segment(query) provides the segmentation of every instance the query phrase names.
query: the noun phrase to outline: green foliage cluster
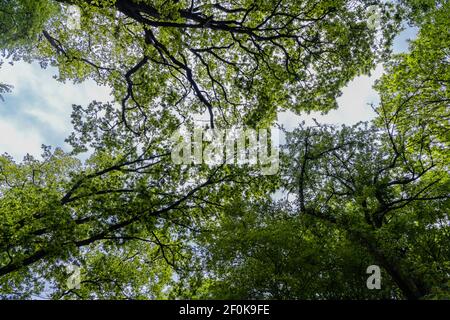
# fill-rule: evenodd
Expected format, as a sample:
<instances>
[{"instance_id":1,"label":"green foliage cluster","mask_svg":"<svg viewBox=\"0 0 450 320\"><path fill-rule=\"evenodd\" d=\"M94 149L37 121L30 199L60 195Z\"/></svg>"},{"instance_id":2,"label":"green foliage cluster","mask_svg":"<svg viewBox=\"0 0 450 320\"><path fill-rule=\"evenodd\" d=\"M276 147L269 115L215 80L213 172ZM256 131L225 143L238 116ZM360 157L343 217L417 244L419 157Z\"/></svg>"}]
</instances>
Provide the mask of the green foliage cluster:
<instances>
[{"instance_id":1,"label":"green foliage cluster","mask_svg":"<svg viewBox=\"0 0 450 320\"><path fill-rule=\"evenodd\" d=\"M66 139L73 149L69 152L44 146L41 159L28 156L20 163L6 154L0 155L0 298L36 298L44 294L53 299L163 299L172 298L207 299L449 299L450 250L449 218L450 198L449 156L450 6L447 1L407 0L398 3L335 0L279 1L41 0L0 0L0 49L5 57L39 62L42 67L58 67L58 80L80 82L89 79L111 87L113 102L94 101L87 106L72 106L73 133ZM334 108L343 87L357 75L369 73L378 62L382 62L386 71L375 86L381 97L374 121L351 126L301 125L292 132L285 132L287 140L282 150L280 174L262 177L256 166L208 165L189 166L172 164L170 135L179 128L193 129L199 115L208 115L207 127L224 128L237 124L255 128L271 128L279 111L307 112L315 110L326 112ZM404 21L420 29L407 54L390 55L391 42ZM366 289L366 267L376 264L382 268L382 290ZM67 5L77 5L82 13L79 30L68 26ZM380 25L376 29L369 27L367 5L381 6ZM81 267L80 288L67 286L70 264ZM11 87L0 84L0 99ZM87 151L86 161L79 160Z\"/></svg>"},{"instance_id":2,"label":"green foliage cluster","mask_svg":"<svg viewBox=\"0 0 450 320\"><path fill-rule=\"evenodd\" d=\"M13 49L16 47L34 42L49 18L56 13L56 5L48 0L2 0L0 3L0 50L7 49Z\"/></svg>"}]
</instances>

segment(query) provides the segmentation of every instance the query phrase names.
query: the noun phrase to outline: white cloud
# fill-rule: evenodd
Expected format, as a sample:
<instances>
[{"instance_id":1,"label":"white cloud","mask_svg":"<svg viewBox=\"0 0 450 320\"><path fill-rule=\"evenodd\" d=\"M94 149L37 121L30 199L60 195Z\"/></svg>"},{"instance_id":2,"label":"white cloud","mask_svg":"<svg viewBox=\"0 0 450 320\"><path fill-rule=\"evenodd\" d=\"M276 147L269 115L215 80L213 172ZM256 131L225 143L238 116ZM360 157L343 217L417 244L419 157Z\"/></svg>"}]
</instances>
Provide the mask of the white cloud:
<instances>
[{"instance_id":1,"label":"white cloud","mask_svg":"<svg viewBox=\"0 0 450 320\"><path fill-rule=\"evenodd\" d=\"M32 128L20 128L13 124L4 121L0 119L0 154L8 153L12 156L17 160L21 160L28 153L37 157L42 153L41 146L43 139L38 132Z\"/></svg>"},{"instance_id":2,"label":"white cloud","mask_svg":"<svg viewBox=\"0 0 450 320\"><path fill-rule=\"evenodd\" d=\"M70 115L72 111L72 104L87 105L93 100L106 102L112 100L109 94L111 89L104 87L100 87L92 81L87 81L81 84L63 83L56 81L52 76L58 72L55 68L42 69L39 65L22 62L18 62L13 65L4 64L0 70L0 83L7 83L14 86L12 94L5 95L6 102L0 104L0 115L2 115L0 129L0 153L7 152L20 160L27 152L37 157L41 154L40 146L44 144L65 147L64 139L69 135L72 129ZM26 124L27 130L22 130Z\"/></svg>"},{"instance_id":3,"label":"white cloud","mask_svg":"<svg viewBox=\"0 0 450 320\"><path fill-rule=\"evenodd\" d=\"M337 100L339 108L331 111L327 114L323 115L319 112L312 112L309 114L296 115L289 111L278 114L278 121L284 125L286 129L291 130L297 127L301 121L305 121L308 126L314 124L313 118L321 123L336 124L345 124L349 125L354 124L360 121L369 121L376 115L370 107L368 103L376 103L379 98L377 93L372 87L374 83L383 73L383 68L379 64L370 76L360 76L355 78L342 90L343 94Z\"/></svg>"}]
</instances>

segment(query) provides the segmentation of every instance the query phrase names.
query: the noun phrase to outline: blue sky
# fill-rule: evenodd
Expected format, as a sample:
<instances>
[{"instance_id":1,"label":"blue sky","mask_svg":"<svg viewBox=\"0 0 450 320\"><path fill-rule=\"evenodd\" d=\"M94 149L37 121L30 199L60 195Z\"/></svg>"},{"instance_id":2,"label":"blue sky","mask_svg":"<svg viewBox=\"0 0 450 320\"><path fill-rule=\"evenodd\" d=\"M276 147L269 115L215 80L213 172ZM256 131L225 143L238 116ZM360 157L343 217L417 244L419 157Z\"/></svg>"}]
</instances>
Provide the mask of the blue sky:
<instances>
[{"instance_id":1,"label":"blue sky","mask_svg":"<svg viewBox=\"0 0 450 320\"><path fill-rule=\"evenodd\" d=\"M97 86L93 81L87 81L81 84L63 83L57 82L53 77L58 71L53 68L43 69L37 64L30 64L23 62L18 62L12 66L6 63L0 68L0 83L7 83L14 86L12 94L5 94L6 102L0 102L0 154L7 153L13 156L16 160L20 160L28 153L38 157L41 153L41 145L43 144L68 148L63 141L70 133L72 129L70 118L72 104L86 105L93 100L105 102L111 100L108 88ZM287 129L293 129L302 119L309 123L315 118L320 122L340 124L351 124L361 121L370 120L375 115L367 103L376 103L378 98L377 94L372 88L374 81L381 76L383 69L379 65L370 76L357 77L343 89L343 95L338 99L339 109L331 111L326 115L314 114L297 116L287 112L279 115L279 122L283 123ZM408 28L397 37L394 43L394 52L403 52L408 50L408 44L407 40L415 37L417 29Z\"/></svg>"},{"instance_id":2,"label":"blue sky","mask_svg":"<svg viewBox=\"0 0 450 320\"><path fill-rule=\"evenodd\" d=\"M20 61L12 66L5 63L0 70L0 81L14 86L12 93L4 95L6 102L0 102L0 153L7 152L19 161L27 152L38 157L41 153L41 145L64 146L64 140L70 133L72 128L70 116L72 109L72 104L86 105L93 100L110 101L109 88L97 86L93 81L87 81L82 84L62 83L52 78L58 72L55 68L43 69L37 64L30 64Z\"/></svg>"}]
</instances>

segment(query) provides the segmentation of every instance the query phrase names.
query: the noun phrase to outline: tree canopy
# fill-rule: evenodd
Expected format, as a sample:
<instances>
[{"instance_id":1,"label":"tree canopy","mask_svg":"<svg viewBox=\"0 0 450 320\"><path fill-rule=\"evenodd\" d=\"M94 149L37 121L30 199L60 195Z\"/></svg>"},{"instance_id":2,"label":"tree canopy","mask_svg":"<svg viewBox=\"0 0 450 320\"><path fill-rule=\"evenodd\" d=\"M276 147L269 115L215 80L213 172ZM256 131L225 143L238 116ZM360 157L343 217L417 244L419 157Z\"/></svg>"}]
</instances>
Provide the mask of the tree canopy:
<instances>
[{"instance_id":1,"label":"tree canopy","mask_svg":"<svg viewBox=\"0 0 450 320\"><path fill-rule=\"evenodd\" d=\"M450 197L449 156L450 6L447 1L303 1L71 0L0 0L0 48L3 60L37 62L44 68L57 67L59 81L83 82L88 78L111 89L111 101L92 101L88 106L72 105L73 132L66 138L72 150L44 146L41 158L27 155L21 162L4 153L0 158L0 298L31 298L44 295L54 299L207 299L412 299L449 297L449 219ZM172 133L181 128L193 131L200 118L207 117L204 128L225 130L233 126L274 129L278 112L288 110L298 114L335 109L342 89L358 75L368 74L381 62L385 72L375 85L381 100L373 107L378 116L372 121L339 127L317 123L311 127L302 123L292 132L284 131L286 138L280 157L280 171L275 175L262 175L257 166L222 164L177 165L171 161ZM408 53L392 54L392 41L405 22L420 29ZM366 267L378 264L382 269L382 290L368 290ZM68 287L69 266L79 266L81 274L79 287ZM69 24L71 5L81 12L79 27ZM367 6L379 7L375 28ZM13 87L0 83L0 98Z\"/></svg>"}]
</instances>

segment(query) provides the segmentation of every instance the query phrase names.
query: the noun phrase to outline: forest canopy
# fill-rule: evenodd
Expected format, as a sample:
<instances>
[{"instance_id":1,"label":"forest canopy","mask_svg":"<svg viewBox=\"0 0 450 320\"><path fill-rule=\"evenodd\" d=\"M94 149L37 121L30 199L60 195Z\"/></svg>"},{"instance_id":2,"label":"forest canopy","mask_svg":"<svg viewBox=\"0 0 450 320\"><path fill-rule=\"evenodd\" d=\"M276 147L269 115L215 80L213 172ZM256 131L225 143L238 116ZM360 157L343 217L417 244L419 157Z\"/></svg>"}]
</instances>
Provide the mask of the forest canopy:
<instances>
[{"instance_id":1,"label":"forest canopy","mask_svg":"<svg viewBox=\"0 0 450 320\"><path fill-rule=\"evenodd\" d=\"M56 67L58 81L81 83L89 79L111 88L111 101L93 101L87 105L72 105L72 132L66 139L72 150L64 150L59 146L43 146L42 157L26 156L21 162L0 150L0 249L0 297L4 299L26 299L42 296L57 299L450 299L450 151L450 2L427 0L376 1L354 0L235 0L0 0L0 63L23 61L39 63L42 68ZM180 165L173 162L173 133L180 129L198 133L198 118L205 118L201 128L215 133L235 127L272 132L279 127L287 141L280 148L278 173L264 176L257 163L238 165L232 163ZM371 121L353 125L301 124L293 131L285 130L276 117L282 110L301 115L313 111L327 112L336 108L343 89L357 76L370 74L381 63L384 73L374 86L380 98L372 107L377 116ZM406 27L418 28L417 36L404 53L392 53L393 39ZM368 266L381 267L381 289L370 291L366 285ZM79 284L70 287L70 267L80 270ZM0 99L7 99L14 87L0 82ZM77 25L70 23L72 7L80 13ZM252 137L247 136L243 143L251 144Z\"/></svg>"}]
</instances>

